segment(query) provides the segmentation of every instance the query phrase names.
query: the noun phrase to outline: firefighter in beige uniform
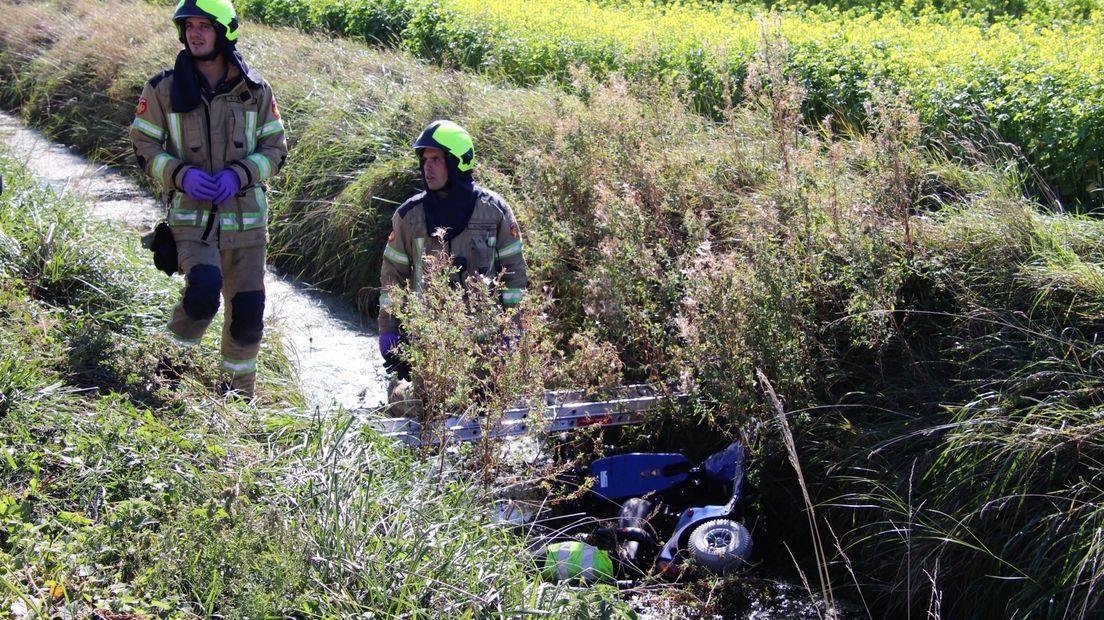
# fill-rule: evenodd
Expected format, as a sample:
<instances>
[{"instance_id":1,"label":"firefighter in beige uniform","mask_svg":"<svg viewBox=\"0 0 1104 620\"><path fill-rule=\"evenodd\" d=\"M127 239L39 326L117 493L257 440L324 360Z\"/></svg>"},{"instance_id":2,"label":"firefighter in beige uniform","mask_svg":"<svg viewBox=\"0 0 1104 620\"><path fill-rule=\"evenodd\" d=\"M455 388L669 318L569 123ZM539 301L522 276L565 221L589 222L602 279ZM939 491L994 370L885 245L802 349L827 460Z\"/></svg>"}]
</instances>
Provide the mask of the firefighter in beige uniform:
<instances>
[{"instance_id":1,"label":"firefighter in beige uniform","mask_svg":"<svg viewBox=\"0 0 1104 620\"><path fill-rule=\"evenodd\" d=\"M189 344L197 343L217 313L221 297L225 304L221 351L223 373L229 377L228 387L242 395L253 396L258 354L263 331L265 245L267 241L267 209L265 181L279 170L288 155L284 130L271 89L263 79L247 66L235 48L240 30L231 0L180 0L172 17L184 48L178 55L174 69L162 72L146 83L129 133L141 168L163 187L163 198L169 210L168 220L177 246L179 270L187 278L181 301L175 308L167 328L178 342Z\"/></svg>"},{"instance_id":2,"label":"firefighter in beige uniform","mask_svg":"<svg viewBox=\"0 0 1104 620\"><path fill-rule=\"evenodd\" d=\"M422 285L422 263L424 255L445 249L452 256L461 280L475 276L495 278L501 275L504 286L500 290L502 304L508 308L520 303L527 281L520 231L513 213L501 196L478 185L473 181L474 149L470 135L456 123L445 120L431 123L412 146L419 157L422 176L426 191L413 196L397 209L392 218L392 229L385 247L381 270L381 288L379 324L380 350L387 368L405 379L409 379L409 369L395 354L394 348L403 340L401 326L393 314L391 288L404 285L419 291ZM443 237L434 233L443 229Z\"/></svg>"}]
</instances>

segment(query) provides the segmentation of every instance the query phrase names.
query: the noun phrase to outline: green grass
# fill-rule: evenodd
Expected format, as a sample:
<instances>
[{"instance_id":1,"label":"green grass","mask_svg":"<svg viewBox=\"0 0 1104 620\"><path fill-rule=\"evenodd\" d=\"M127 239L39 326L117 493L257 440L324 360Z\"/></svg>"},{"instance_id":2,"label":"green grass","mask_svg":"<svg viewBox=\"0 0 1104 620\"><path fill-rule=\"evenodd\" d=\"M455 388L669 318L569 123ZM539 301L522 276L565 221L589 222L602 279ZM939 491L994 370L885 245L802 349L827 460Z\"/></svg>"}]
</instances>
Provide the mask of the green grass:
<instances>
[{"instance_id":1,"label":"green grass","mask_svg":"<svg viewBox=\"0 0 1104 620\"><path fill-rule=\"evenodd\" d=\"M249 23L241 47L275 86L293 146L288 165L272 188L276 261L311 280L370 304L387 221L395 202L415 192L416 170L408 143L429 120L449 115L473 131L480 181L507 196L521 222L531 268L533 307L542 321L533 344L573 371L541 377L549 388L582 378L673 381L692 394L692 410L664 418L634 437L641 446L682 450L691 432L693 457L745 427L758 425L749 508L764 575L792 549L800 563L809 537L797 486L757 372L767 375L788 412L837 591L859 591L875 616L931 613L934 617L1056 617L1101 605L1094 571L1101 528L1094 471L1101 459L1095 420L1100 404L1101 269L1104 226L1090 218L1055 213L1024 198L1022 162L996 140L971 141L947 132L936 144L923 141L930 125L891 91L872 92L867 133L801 123L807 101L802 82L788 78L781 61L793 51L777 38L759 48L746 103L726 110L719 121L693 114L676 86L575 73L572 94L552 86L523 89L419 64L407 55ZM365 573L373 562L325 565L334 608L360 610L352 595L383 604L376 580L413 605L419 576L444 581L457 596L445 604L454 610L484 595L467 574L437 577L427 545L443 552L441 566L475 561L513 609L537 606L542 597L506 587L521 575L516 565L497 569L470 558L485 552L501 561L502 539L482 527L456 533L454 518L430 505L402 513L403 489L379 487L393 476L431 494L432 502L470 504L412 460L385 477L390 461L365 463L367 449L338 427L287 417L277 433L300 448L285 455L308 484L280 501L295 513L329 515L287 530L321 548L403 555L416 573ZM120 138L141 82L171 59L174 43L163 6L71 4L68 14L42 2L3 5L12 18L0 24L0 93L25 116L88 151L119 160L128 150ZM78 299L80 264L33 270L62 284L33 294ZM441 361L442 386L467 378L427 330L425 358ZM199 606L212 585L191 563L176 568ZM104 24L149 32L149 23L166 24L138 42L97 36ZM365 533L386 530L384 514L414 534L409 545ZM36 346L29 368L51 368L50 346ZM39 394L14 378L3 394ZM463 334L443 332L440 340L474 346ZM244 546L235 562L265 556ZM11 295L30 296L37 274ZM736 600L733 583L708 581ZM285 584L275 566L263 579ZM357 511L327 497L349 496ZM259 528L266 515L234 527ZM267 454L290 450L281 438Z\"/></svg>"},{"instance_id":2,"label":"green grass","mask_svg":"<svg viewBox=\"0 0 1104 620\"><path fill-rule=\"evenodd\" d=\"M0 476L1 533L0 568L5 600L44 615L97 608L165 614L195 610L195 585L174 569L173 561L189 559L165 554L164 546L222 503L222 492L255 472L233 462L251 451L234 445L247 415L213 397L215 361L174 349L161 334L166 303L177 291L150 269L135 240L83 214L84 205L40 188L19 163L3 153L0 165L7 189L0 199L0 314L2 418L0 428L5 457ZM213 553L210 534L224 525L239 530L225 539L231 551L251 538L266 542L249 542L275 555L275 529L261 536L253 505L242 510L242 518L209 525L200 538L207 553ZM262 375L287 374L289 366L277 347L267 347ZM284 599L219 601L225 609L271 610ZM270 391L265 400L301 404L301 396ZM294 598L298 586L282 589ZM51 594L50 582L61 588Z\"/></svg>"}]
</instances>

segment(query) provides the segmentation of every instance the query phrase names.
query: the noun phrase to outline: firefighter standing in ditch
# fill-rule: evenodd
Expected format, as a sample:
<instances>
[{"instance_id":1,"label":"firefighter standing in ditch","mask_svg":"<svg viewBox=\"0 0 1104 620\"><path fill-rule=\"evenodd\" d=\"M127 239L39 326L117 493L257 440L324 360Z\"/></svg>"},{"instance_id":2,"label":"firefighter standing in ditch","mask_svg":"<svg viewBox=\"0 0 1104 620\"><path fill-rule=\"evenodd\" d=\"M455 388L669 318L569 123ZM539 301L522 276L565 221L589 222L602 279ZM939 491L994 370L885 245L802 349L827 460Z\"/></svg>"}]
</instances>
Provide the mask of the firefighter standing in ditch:
<instances>
[{"instance_id":1,"label":"firefighter standing in ditch","mask_svg":"<svg viewBox=\"0 0 1104 620\"><path fill-rule=\"evenodd\" d=\"M168 220L177 248L179 269L187 283L167 327L176 341L186 344L196 344L215 317L222 298L225 303L221 350L226 389L248 398L254 395L258 354L263 331L265 245L267 241L267 205L264 182L281 168L287 156L286 140L276 101L268 84L246 64L236 49L240 28L231 0L180 0L172 18L184 49L177 56L174 69L161 72L145 85L129 132L140 168L162 186Z\"/></svg>"},{"instance_id":2,"label":"firefighter standing in ditch","mask_svg":"<svg viewBox=\"0 0 1104 620\"><path fill-rule=\"evenodd\" d=\"M527 281L520 231L513 213L501 196L475 183L472 174L474 167L474 147L469 133L453 121L441 120L428 125L412 146L418 157L425 191L412 196L397 209L392 218L392 229L383 253L379 321L379 347L387 369L408 380L410 368L395 355L395 348L402 340L401 326L393 314L391 289L396 286L408 286L417 291L422 287L422 264L424 255L445 250L452 256L460 281L473 277L502 278L501 303L509 308L520 303Z\"/></svg>"}]
</instances>

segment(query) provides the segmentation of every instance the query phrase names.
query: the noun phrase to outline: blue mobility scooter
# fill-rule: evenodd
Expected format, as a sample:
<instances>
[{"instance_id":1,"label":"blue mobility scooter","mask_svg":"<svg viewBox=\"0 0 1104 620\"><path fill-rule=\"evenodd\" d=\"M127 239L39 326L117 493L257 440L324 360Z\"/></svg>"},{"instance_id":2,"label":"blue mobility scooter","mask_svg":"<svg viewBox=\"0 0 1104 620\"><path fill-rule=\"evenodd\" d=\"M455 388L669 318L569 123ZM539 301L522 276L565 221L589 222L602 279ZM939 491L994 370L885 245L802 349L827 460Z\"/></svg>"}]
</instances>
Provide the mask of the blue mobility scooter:
<instances>
[{"instance_id":1,"label":"blue mobility scooter","mask_svg":"<svg viewBox=\"0 0 1104 620\"><path fill-rule=\"evenodd\" d=\"M716 573L724 573L748 562L753 542L747 528L738 521L744 481L745 449L738 441L707 458L695 468L686 456L675 453L632 453L601 458L591 464L589 471L594 480L592 491L599 500L619 503L617 527L597 529L590 537L596 546L613 548L624 573L631 569L639 576L648 573L653 565L661 575L672 578L681 575L689 557L695 565ZM719 503L701 505L711 500Z\"/></svg>"}]
</instances>

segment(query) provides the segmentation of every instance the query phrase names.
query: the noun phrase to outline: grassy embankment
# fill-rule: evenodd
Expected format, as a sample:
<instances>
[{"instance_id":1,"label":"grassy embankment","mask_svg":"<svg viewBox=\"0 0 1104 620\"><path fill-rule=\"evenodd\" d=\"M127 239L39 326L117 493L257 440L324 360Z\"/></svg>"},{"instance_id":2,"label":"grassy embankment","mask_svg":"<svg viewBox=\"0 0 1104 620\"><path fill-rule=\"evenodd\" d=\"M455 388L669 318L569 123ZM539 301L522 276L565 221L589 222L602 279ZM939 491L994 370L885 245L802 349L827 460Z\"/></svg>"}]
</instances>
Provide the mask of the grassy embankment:
<instances>
[{"instance_id":1,"label":"grassy embankment","mask_svg":"<svg viewBox=\"0 0 1104 620\"><path fill-rule=\"evenodd\" d=\"M1098 568L1104 524L1097 472L1104 449L1098 428L1101 403L1102 227L1092 220L1048 214L1022 198L1014 175L966 141L945 152L921 146L919 116L893 96L874 93L868 135L840 135L800 124L804 93L780 75L784 46L769 39L759 53L747 104L728 110L719 124L690 114L673 87L577 77L573 94L542 88L519 90L418 65L405 56L249 25L242 47L275 85L295 148L273 196L280 261L338 290L354 293L372 285L391 204L413 191L414 165L407 144L427 121L452 116L474 132L481 180L510 199L521 218L535 281L555 300L547 313L552 342L577 360L593 347L618 353L627 378L680 378L695 396L695 415L665 422L664 429L703 425L726 430L766 420L757 449L755 538L766 559L809 539L798 491L786 468L757 369L770 379L788 409L825 549L823 582L862 593L876 617L909 609L954 617L1058 617L1096 611L1102 603ZM67 18L43 4L5 4L13 19L0 25L0 97L89 151L123 157L121 137L140 83L172 57L171 26L127 42L105 35L107 22L145 33L166 10L128 4L125 13L97 4L76 4ZM652 438L672 448L676 432Z\"/></svg>"},{"instance_id":2,"label":"grassy embankment","mask_svg":"<svg viewBox=\"0 0 1104 620\"><path fill-rule=\"evenodd\" d=\"M0 148L0 170L6 185L0 207L0 616L16 618L95 617L238 618L293 617L343 618L357 616L425 618L547 613L559 617L618 617L608 590L572 594L536 587L521 557L521 544L492 524L483 493L466 481L464 471L436 472L390 443L357 431L350 418L318 419L301 413L301 397L269 380L264 402L255 407L211 397L214 342L188 351L175 347L163 336L164 303L175 293L131 236L81 214L85 206L40 188L19 163ZM287 378L291 372L274 336L266 346L262 375Z\"/></svg>"},{"instance_id":3,"label":"grassy embankment","mask_svg":"<svg viewBox=\"0 0 1104 620\"><path fill-rule=\"evenodd\" d=\"M1051 187L1066 205L1097 210L1104 202L1099 154L1104 146L1104 8L1097 0L1005 2L987 3L966 0L946 2L909 2L895 7L886 3L800 2L778 10L777 27L790 45L783 64L807 92L802 111L816 121L831 115L838 124L868 127L874 84L907 92L923 123L927 140L940 140L946 130L978 140L995 132L1034 165L1032 186L1047 197ZM725 109L740 99L761 35L762 2L671 2L548 0L520 4L507 0L243 0L242 7L255 19L401 46L431 61L500 76L524 85L550 80L570 85L570 67L584 65L597 74L620 72L634 80L672 79L697 110L722 118Z\"/></svg>"}]
</instances>

